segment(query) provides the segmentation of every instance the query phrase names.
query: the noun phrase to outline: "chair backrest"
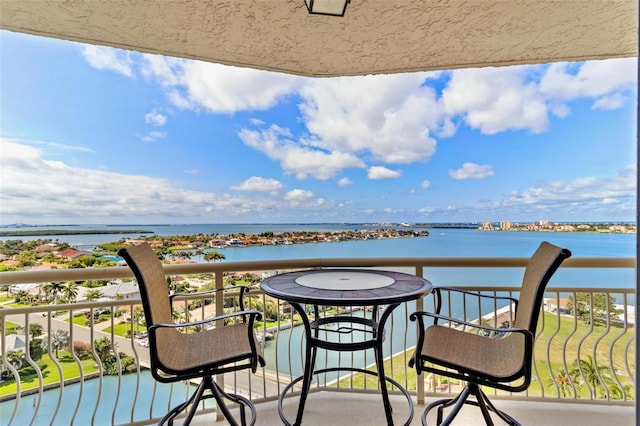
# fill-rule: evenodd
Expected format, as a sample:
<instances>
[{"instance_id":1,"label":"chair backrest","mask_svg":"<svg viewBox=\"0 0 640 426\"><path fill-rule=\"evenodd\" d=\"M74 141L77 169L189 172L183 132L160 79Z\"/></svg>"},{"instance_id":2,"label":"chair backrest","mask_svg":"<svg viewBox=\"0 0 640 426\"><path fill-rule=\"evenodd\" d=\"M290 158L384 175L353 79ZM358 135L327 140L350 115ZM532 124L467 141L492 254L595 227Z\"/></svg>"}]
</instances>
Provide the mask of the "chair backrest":
<instances>
[{"instance_id":1,"label":"chair backrest","mask_svg":"<svg viewBox=\"0 0 640 426\"><path fill-rule=\"evenodd\" d=\"M139 284L147 328L155 324L167 324L172 323L172 315L167 284L163 268L158 256L148 244L142 242L142 244L118 250L118 253L127 263L132 270Z\"/></svg>"},{"instance_id":2,"label":"chair backrest","mask_svg":"<svg viewBox=\"0 0 640 426\"><path fill-rule=\"evenodd\" d=\"M527 329L535 334L541 305L545 289L551 277L559 267L563 261L571 256L571 252L567 249L561 248L547 242L542 242L529 261L525 270L519 299L515 315L514 327L519 328Z\"/></svg>"}]
</instances>

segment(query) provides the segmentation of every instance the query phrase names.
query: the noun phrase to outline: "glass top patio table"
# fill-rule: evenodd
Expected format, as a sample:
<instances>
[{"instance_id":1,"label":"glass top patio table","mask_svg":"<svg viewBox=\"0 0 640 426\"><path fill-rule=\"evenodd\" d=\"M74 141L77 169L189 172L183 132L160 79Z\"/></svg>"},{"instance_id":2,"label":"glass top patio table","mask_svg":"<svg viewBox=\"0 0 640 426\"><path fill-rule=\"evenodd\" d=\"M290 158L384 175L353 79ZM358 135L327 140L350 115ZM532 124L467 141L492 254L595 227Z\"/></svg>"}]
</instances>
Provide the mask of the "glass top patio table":
<instances>
[{"instance_id":1,"label":"glass top patio table","mask_svg":"<svg viewBox=\"0 0 640 426\"><path fill-rule=\"evenodd\" d=\"M394 303L400 303L420 298L431 292L432 285L428 280L414 275L393 271L366 269L325 269L290 272L273 276L262 281L261 288L268 295L288 301L307 304L343 306L384 305Z\"/></svg>"},{"instance_id":2,"label":"glass top patio table","mask_svg":"<svg viewBox=\"0 0 640 426\"><path fill-rule=\"evenodd\" d=\"M399 383L384 374L383 343L385 325L393 310L402 303L423 297L431 292L432 286L428 280L414 275L392 271L368 269L324 269L299 271L280 274L264 279L260 285L265 294L289 302L301 317L305 331L306 341L304 373L286 386L280 395L278 408L281 419L287 425L291 425L284 413L282 401L289 390L299 381L303 381L295 424L300 426L313 375L340 370L347 370L377 376L381 390L387 423L393 426L392 409L389 401L387 382L391 383L403 393L409 405L409 414L404 424L408 425L413 417L413 404L410 394ZM352 351L374 349L377 372L354 367L338 367L315 370L317 348L340 351ZM371 338L354 342L332 341L322 337L320 331L328 331L327 326L337 326L345 323L349 326L339 326L340 332L363 331L362 326L371 334ZM362 307L373 306L371 318L350 315L320 316L318 306ZM311 321L308 313L302 304L313 305L315 321ZM378 319L379 311L377 306L386 306Z\"/></svg>"}]
</instances>

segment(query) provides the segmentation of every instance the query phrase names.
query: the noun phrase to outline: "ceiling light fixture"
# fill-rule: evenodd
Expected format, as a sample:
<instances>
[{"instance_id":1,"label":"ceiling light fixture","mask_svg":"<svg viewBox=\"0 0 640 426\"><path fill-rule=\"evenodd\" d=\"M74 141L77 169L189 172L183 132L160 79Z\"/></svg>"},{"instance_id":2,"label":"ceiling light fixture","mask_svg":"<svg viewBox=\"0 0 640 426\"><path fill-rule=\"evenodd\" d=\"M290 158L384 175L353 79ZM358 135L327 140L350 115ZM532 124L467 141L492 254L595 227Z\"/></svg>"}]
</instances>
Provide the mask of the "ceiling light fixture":
<instances>
[{"instance_id":1,"label":"ceiling light fixture","mask_svg":"<svg viewBox=\"0 0 640 426\"><path fill-rule=\"evenodd\" d=\"M309 13L313 14L335 16L344 16L347 6L350 2L350 0L305 0L306 5Z\"/></svg>"}]
</instances>

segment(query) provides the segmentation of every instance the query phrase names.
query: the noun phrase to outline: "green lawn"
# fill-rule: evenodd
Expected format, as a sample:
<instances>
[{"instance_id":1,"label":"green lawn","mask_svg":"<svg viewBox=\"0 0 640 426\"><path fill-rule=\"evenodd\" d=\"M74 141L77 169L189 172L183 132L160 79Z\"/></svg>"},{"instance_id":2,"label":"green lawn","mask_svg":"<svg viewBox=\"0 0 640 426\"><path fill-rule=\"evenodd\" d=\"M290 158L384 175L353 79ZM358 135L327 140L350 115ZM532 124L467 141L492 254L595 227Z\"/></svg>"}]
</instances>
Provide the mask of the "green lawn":
<instances>
[{"instance_id":1,"label":"green lawn","mask_svg":"<svg viewBox=\"0 0 640 426\"><path fill-rule=\"evenodd\" d=\"M35 306L36 305L32 304L14 303L12 303L5 305L5 306L13 308L22 308Z\"/></svg>"},{"instance_id":2,"label":"green lawn","mask_svg":"<svg viewBox=\"0 0 640 426\"><path fill-rule=\"evenodd\" d=\"M123 337L127 337L127 332L131 331L131 323L122 323L116 324L113 328L114 334ZM133 334L141 332L146 331L146 327L141 325L135 326L134 324L133 329ZM113 327L108 327L102 330L107 333L110 333Z\"/></svg>"},{"instance_id":3,"label":"green lawn","mask_svg":"<svg viewBox=\"0 0 640 426\"><path fill-rule=\"evenodd\" d=\"M86 316L83 314L78 314L73 317L73 323L77 325L83 326L87 326L88 325L87 323ZM68 322L68 319L65 319L66 322Z\"/></svg>"},{"instance_id":4,"label":"green lawn","mask_svg":"<svg viewBox=\"0 0 640 426\"><path fill-rule=\"evenodd\" d=\"M59 351L58 358L59 363L62 370L63 377L68 380L69 379L80 376L80 367L69 351ZM44 385L60 382L60 377L59 370L51 359L48 354L44 354L41 360L45 362L47 366L42 372ZM0 396L10 395L16 393L16 385L15 380L0 381ZM38 377L35 374L31 376L21 378L21 391L39 387ZM94 359L80 361L84 375L93 373L99 370Z\"/></svg>"},{"instance_id":5,"label":"green lawn","mask_svg":"<svg viewBox=\"0 0 640 426\"><path fill-rule=\"evenodd\" d=\"M7 335L12 334L17 334L17 330L21 329L22 328L19 324L8 321L5 320L5 327L6 333Z\"/></svg>"}]
</instances>

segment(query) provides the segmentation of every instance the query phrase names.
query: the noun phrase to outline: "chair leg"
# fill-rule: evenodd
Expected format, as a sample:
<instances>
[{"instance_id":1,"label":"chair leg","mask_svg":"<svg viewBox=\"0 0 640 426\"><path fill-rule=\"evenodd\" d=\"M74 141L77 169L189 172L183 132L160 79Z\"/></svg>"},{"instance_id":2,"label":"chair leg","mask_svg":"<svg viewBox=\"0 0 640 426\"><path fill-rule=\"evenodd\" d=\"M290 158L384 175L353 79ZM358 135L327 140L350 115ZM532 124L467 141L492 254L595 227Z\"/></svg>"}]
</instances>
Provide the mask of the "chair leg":
<instances>
[{"instance_id":1,"label":"chair leg","mask_svg":"<svg viewBox=\"0 0 640 426\"><path fill-rule=\"evenodd\" d=\"M467 387L465 387L460 394L453 398L448 398L435 401L427 406L422 415L422 425L427 426L427 422L426 419L428 414L432 409L437 407L437 426L445 425L449 425L453 420L467 400L471 390ZM448 416L442 421L443 409L452 405L454 406Z\"/></svg>"},{"instance_id":2,"label":"chair leg","mask_svg":"<svg viewBox=\"0 0 640 426\"><path fill-rule=\"evenodd\" d=\"M191 406L182 424L189 425L197 410L200 401L211 398L215 398L219 409L227 421L232 426L251 426L255 425L257 414L254 405L249 399L239 395L227 393L214 382L212 376L205 376L195 391L187 401L177 406L164 416L158 425L162 425L166 422L171 426L175 418L188 407ZM233 417L225 402L225 398L239 405L240 413L240 423ZM251 420L247 423L246 418L245 407L248 407L252 415ZM212 394L203 394L208 389Z\"/></svg>"},{"instance_id":3,"label":"chair leg","mask_svg":"<svg viewBox=\"0 0 640 426\"><path fill-rule=\"evenodd\" d=\"M487 409L493 412L506 423L512 426L521 426L520 423L511 416L504 412L496 408L484 392L478 386L478 394L479 396L478 401L482 401L481 409L485 410Z\"/></svg>"},{"instance_id":4,"label":"chair leg","mask_svg":"<svg viewBox=\"0 0 640 426\"><path fill-rule=\"evenodd\" d=\"M437 408L437 426L446 426L450 425L461 409L463 405L467 404L479 407L488 426L493 426L493 420L489 412L494 412L497 416L510 426L522 426L515 419L504 412L496 408L486 395L477 384L468 383L461 393L454 398L450 398L438 400L428 405L423 412L422 417L422 425L427 426L427 415L432 409ZM453 407L443 421L443 415L444 409L453 405ZM470 400L468 396L474 396L476 400Z\"/></svg>"},{"instance_id":5,"label":"chair leg","mask_svg":"<svg viewBox=\"0 0 640 426\"><path fill-rule=\"evenodd\" d=\"M255 407L249 399L240 395L227 393L221 388L211 379L210 388L215 399L216 399L219 408L230 425L235 426L239 425L233 417L224 400L226 398L239 405L241 421L241 426L251 426L255 425L257 415ZM251 411L251 420L247 424L245 412L245 406Z\"/></svg>"},{"instance_id":6,"label":"chair leg","mask_svg":"<svg viewBox=\"0 0 640 426\"><path fill-rule=\"evenodd\" d=\"M167 421L169 426L173 426L173 420L184 410L191 404L192 404L200 392L200 396L204 390L205 384L203 380L200 384L194 393L190 396L188 400L180 404L175 407L164 416L159 423L159 425L163 425Z\"/></svg>"}]
</instances>

